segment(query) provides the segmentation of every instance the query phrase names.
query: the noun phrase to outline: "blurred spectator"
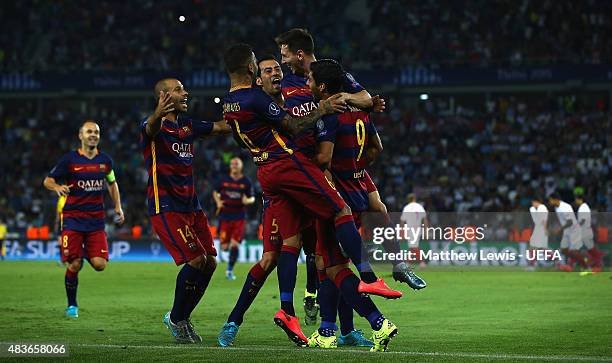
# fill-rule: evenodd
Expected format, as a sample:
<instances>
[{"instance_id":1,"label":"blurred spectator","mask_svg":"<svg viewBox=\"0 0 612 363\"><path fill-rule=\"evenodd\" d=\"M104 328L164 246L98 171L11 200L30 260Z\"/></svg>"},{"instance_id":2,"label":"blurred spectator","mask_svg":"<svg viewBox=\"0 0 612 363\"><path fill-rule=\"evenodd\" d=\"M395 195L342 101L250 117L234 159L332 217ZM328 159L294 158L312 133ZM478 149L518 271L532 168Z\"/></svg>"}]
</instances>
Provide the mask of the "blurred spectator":
<instances>
[{"instance_id":1,"label":"blurred spectator","mask_svg":"<svg viewBox=\"0 0 612 363\"><path fill-rule=\"evenodd\" d=\"M433 211L510 211L528 209L530 195L534 193L544 196L555 190L571 191L576 185L587 189L587 199L597 206L597 211L609 211L612 185L608 177L612 167L612 155L608 147L610 135L608 131L612 125L612 115L595 108L586 108L569 112L564 101L568 97L559 97L558 103L543 105L539 97L534 97L538 102L519 101L513 97L501 97L483 103L481 107L473 108L458 105L454 110L448 111L443 102L428 101L423 112L409 113L407 109L393 109L389 114L375 115L375 122L381 135L385 149L371 172L390 211L399 211L403 200L409 192L415 192L423 198L427 209Z\"/></svg>"},{"instance_id":2,"label":"blurred spectator","mask_svg":"<svg viewBox=\"0 0 612 363\"><path fill-rule=\"evenodd\" d=\"M203 1L179 2L142 0L121 2L99 1L93 6L84 6L82 2L26 0L4 3L0 19L6 31L0 32L0 70L133 70L137 69L176 70L190 70L196 68L221 68L222 49L232 42L247 41L259 52L278 52L272 38L291 27L307 27L314 35L318 55L338 57L350 69L399 66L414 63L485 66L498 65L605 63L612 59L612 2L601 0L576 1L530 0L515 1L487 0L388 1L384 0L342 2L329 0L278 2L267 0L256 2ZM186 17L184 22L178 21L180 14Z\"/></svg>"},{"instance_id":3,"label":"blurred spectator","mask_svg":"<svg viewBox=\"0 0 612 363\"><path fill-rule=\"evenodd\" d=\"M585 198L595 211L609 211L611 207L612 184L609 179L612 163L608 139L612 121L612 114L575 102L568 109L567 96L560 96L552 101L530 96L522 100L518 95L494 98L457 106L449 110L443 98L435 98L419 109L399 104L393 96L389 97L389 112L372 116L382 137L385 150L370 171L390 211L400 211L406 195L412 191L419 195L428 211L525 211L530 203L531 193L546 195L554 190L571 190L578 185L586 190ZM56 196L42 187L42 181L58 156L77 146L75 130L86 116L50 101L43 109L39 120L34 105L19 107L0 104L0 144L9 146L0 155L0 168L5 171L0 183L0 217L8 226L9 230L23 230L29 225L53 224ZM121 104L102 106L88 105L87 117L99 121L102 129L100 148L111 155L115 161L115 171L120 184L126 219L125 227L112 233L131 235L133 226L139 226L143 237L151 233L145 198L147 179L139 143L139 124L149 109L134 106L137 102L123 100ZM227 165L232 155L241 155L245 163L245 174L256 181L254 165L243 151L238 149L231 137L211 137L198 142L194 165L197 192L204 207L213 219L212 187L227 170ZM259 197L256 205L249 208L247 235L255 237L260 218ZM204 119L218 119L211 110L199 116ZM194 99L192 110L201 109Z\"/></svg>"}]
</instances>

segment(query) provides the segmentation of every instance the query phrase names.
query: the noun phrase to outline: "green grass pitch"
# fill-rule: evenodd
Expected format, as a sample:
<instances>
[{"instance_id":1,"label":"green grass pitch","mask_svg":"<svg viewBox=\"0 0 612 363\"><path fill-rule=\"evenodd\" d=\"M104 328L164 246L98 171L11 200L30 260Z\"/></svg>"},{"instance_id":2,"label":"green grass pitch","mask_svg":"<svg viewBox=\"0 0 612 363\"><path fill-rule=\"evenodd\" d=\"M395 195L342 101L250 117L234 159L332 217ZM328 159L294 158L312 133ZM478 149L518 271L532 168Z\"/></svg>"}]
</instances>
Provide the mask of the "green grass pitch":
<instances>
[{"instance_id":1,"label":"green grass pitch","mask_svg":"<svg viewBox=\"0 0 612 363\"><path fill-rule=\"evenodd\" d=\"M297 348L290 343L282 331L273 324L272 317L279 305L276 275L271 276L248 313L233 348L217 348L215 339L241 289L249 264L237 265L237 281L226 281L224 277L225 264L220 264L208 291L191 318L204 340L202 345L177 346L160 320L171 304L177 267L168 263L110 263L106 271L97 274L87 265L80 274L78 298L80 309L80 319L71 321L64 318L65 298L63 283L64 269L53 262L5 262L0 262L0 304L2 315L0 342L66 342L69 346L71 361L217 361L291 361L324 362L334 360L345 361L467 361L612 361L612 273L584 276L573 273L531 273L494 270L474 272L424 270L422 275L430 285L424 290L415 292L386 278L392 286L404 290L404 298L395 301L373 298L379 307L399 328L399 334L391 343L387 353L370 353L363 349L318 350ZM295 302L297 310L302 316L301 300L304 283L304 271L301 265ZM368 322L356 316L356 326L369 334ZM303 326L308 336L315 328Z\"/></svg>"}]
</instances>

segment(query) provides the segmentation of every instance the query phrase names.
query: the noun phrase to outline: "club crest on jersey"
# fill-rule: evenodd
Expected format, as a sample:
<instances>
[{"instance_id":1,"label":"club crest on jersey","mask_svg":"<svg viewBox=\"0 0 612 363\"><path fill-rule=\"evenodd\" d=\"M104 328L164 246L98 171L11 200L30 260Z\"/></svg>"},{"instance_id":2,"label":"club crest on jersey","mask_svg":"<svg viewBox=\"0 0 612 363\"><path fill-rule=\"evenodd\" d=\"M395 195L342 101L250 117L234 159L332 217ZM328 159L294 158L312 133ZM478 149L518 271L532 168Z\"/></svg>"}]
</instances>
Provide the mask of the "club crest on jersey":
<instances>
[{"instance_id":1,"label":"club crest on jersey","mask_svg":"<svg viewBox=\"0 0 612 363\"><path fill-rule=\"evenodd\" d=\"M191 128L187 126L183 126L180 130L179 128L179 136L180 138L184 138L189 136L193 133L192 132Z\"/></svg>"},{"instance_id":2,"label":"club crest on jersey","mask_svg":"<svg viewBox=\"0 0 612 363\"><path fill-rule=\"evenodd\" d=\"M103 189L104 183L103 179L99 179L95 180L78 180L77 183L78 187L82 189L87 192L100 191Z\"/></svg>"},{"instance_id":3,"label":"club crest on jersey","mask_svg":"<svg viewBox=\"0 0 612 363\"><path fill-rule=\"evenodd\" d=\"M193 157L192 150L192 144L186 143L173 143L172 146L172 150L176 152L179 156L179 157L183 158L187 157L191 158Z\"/></svg>"},{"instance_id":4,"label":"club crest on jersey","mask_svg":"<svg viewBox=\"0 0 612 363\"><path fill-rule=\"evenodd\" d=\"M100 171L105 172L106 170L106 165L104 164L99 164Z\"/></svg>"},{"instance_id":5,"label":"club crest on jersey","mask_svg":"<svg viewBox=\"0 0 612 363\"><path fill-rule=\"evenodd\" d=\"M269 113L274 116L279 115L280 113L280 108L276 103L272 102L269 106Z\"/></svg>"}]
</instances>

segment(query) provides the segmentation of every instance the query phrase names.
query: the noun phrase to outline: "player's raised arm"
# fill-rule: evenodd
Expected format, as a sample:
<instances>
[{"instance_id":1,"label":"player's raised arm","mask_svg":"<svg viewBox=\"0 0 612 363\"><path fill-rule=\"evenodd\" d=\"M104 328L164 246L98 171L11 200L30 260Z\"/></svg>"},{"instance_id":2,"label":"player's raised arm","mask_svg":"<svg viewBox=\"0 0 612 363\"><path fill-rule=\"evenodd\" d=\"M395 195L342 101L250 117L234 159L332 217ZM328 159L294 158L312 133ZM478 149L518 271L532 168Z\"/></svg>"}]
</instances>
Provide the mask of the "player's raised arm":
<instances>
[{"instance_id":1,"label":"player's raised arm","mask_svg":"<svg viewBox=\"0 0 612 363\"><path fill-rule=\"evenodd\" d=\"M119 225L121 225L124 223L125 219L124 213L122 209L121 202L120 194L118 184L116 180L114 175L114 171L111 171L106 177L108 184L108 189L109 193L114 205L114 210L116 215L114 222Z\"/></svg>"},{"instance_id":2,"label":"player's raised arm","mask_svg":"<svg viewBox=\"0 0 612 363\"><path fill-rule=\"evenodd\" d=\"M372 97L372 103L373 103L371 112L379 113L383 112L386 108L386 102L380 95L376 95Z\"/></svg>"},{"instance_id":3,"label":"player's raised arm","mask_svg":"<svg viewBox=\"0 0 612 363\"><path fill-rule=\"evenodd\" d=\"M322 116L338 112L342 112L345 110L346 102L342 100L342 94L336 94L320 102L318 108L305 116L297 117L293 117L288 114L282 119L282 127L288 132L293 135L300 133L303 130L313 126Z\"/></svg>"},{"instance_id":4,"label":"player's raised arm","mask_svg":"<svg viewBox=\"0 0 612 363\"><path fill-rule=\"evenodd\" d=\"M352 93L342 92L341 94L344 101L351 106L353 106L363 110L371 110L374 104L371 96L368 91L364 89L356 93Z\"/></svg>"},{"instance_id":5,"label":"player's raised arm","mask_svg":"<svg viewBox=\"0 0 612 363\"><path fill-rule=\"evenodd\" d=\"M162 118L175 110L173 102L171 96L169 92L160 91L159 93L157 106L153 114L149 116L147 120L146 131L147 136L151 137L151 138L155 137L161 128Z\"/></svg>"},{"instance_id":6,"label":"player's raised arm","mask_svg":"<svg viewBox=\"0 0 612 363\"><path fill-rule=\"evenodd\" d=\"M343 89L342 96L344 101L349 105L360 109L364 111L383 112L385 108L385 100L378 96L379 95L372 97L366 89L356 81L350 73L344 71L343 82Z\"/></svg>"}]
</instances>

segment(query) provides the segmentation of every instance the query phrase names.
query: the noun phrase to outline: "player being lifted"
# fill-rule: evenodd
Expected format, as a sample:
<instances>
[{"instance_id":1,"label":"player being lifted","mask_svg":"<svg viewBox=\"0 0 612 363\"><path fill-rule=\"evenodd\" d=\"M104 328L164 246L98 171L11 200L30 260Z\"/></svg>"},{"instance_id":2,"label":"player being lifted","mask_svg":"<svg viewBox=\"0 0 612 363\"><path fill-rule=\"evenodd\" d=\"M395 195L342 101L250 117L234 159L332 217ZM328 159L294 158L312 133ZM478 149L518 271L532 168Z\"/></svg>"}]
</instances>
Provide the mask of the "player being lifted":
<instances>
[{"instance_id":1,"label":"player being lifted","mask_svg":"<svg viewBox=\"0 0 612 363\"><path fill-rule=\"evenodd\" d=\"M280 49L283 64L287 65L291 72L281 79L282 94L286 110L293 116L303 116L315 109L316 105L306 81L310 63L315 60L314 51L314 42L312 36L304 29L295 28L279 35L275 40ZM318 281L315 262L315 245L314 220L303 230L303 245L306 256L307 283L304 300L305 320L307 325L316 324L319 308L317 300ZM294 141L303 151L312 157L314 150L314 130L310 128L295 136ZM360 86L356 84L351 90L355 95L347 93L344 97L349 103L361 101L361 106L371 107L370 95ZM353 79L348 79L348 84L354 84Z\"/></svg>"},{"instance_id":2,"label":"player being lifted","mask_svg":"<svg viewBox=\"0 0 612 363\"><path fill-rule=\"evenodd\" d=\"M293 116L300 116L308 113L316 107L311 90L306 84L310 70L310 64L317 60L314 51L314 41L311 34L305 29L294 28L278 36L275 40L280 50L282 63L288 66L291 72L282 79L281 84L286 108ZM342 99L350 105L363 110L373 108L381 112L385 107L384 100L377 96L373 97L346 71L343 78L343 86ZM421 289L426 287L426 283L412 271L406 262L393 260L393 278L397 281L407 283L412 289ZM365 178L368 189L370 211L387 215L387 208L382 201L376 187L367 173L364 169ZM307 130L296 137L296 143L308 153L314 152L314 130ZM398 242L386 240L383 245L387 252L394 253L400 252ZM308 273L309 281L314 274ZM308 305L305 304L306 312L308 316Z\"/></svg>"},{"instance_id":3,"label":"player being lifted","mask_svg":"<svg viewBox=\"0 0 612 363\"><path fill-rule=\"evenodd\" d=\"M230 160L230 170L229 175L224 175L218 183L212 194L217 206L217 212L219 220L219 236L221 247L223 251L229 251L229 260L226 272L226 277L229 281L237 279L233 273L233 269L237 259L239 246L244 236L244 231L246 212L246 206L254 203L255 199L251 182L249 178L242 174L243 164L241 158L235 157Z\"/></svg>"},{"instance_id":4,"label":"player being lifted","mask_svg":"<svg viewBox=\"0 0 612 363\"><path fill-rule=\"evenodd\" d=\"M264 194L270 198L273 214L280 217L278 223L283 242L278 263L278 270L281 310L275 315L274 322L285 331L291 340L302 346L309 342L302 332L293 307L293 295L297 270L297 261L301 243L300 232L307 217L306 213L320 219L334 221L336 237L357 266L364 282L353 276L342 289L345 297L349 294L360 298L363 293L374 294L397 299L402 293L391 289L373 273L368 261L362 258L361 239L354 223L350 210L317 166L306 155L301 152L286 134L295 135L314 124L322 115L344 110L343 102L339 101L340 95L335 95L320 103L319 108L302 117L291 117L260 89L251 87L254 76L257 72L257 63L251 47L245 44L236 44L228 49L224 56L225 65L230 77L231 87L229 94L224 98L224 117L232 128L236 138L246 145L258 166L258 177Z\"/></svg>"},{"instance_id":5,"label":"player being lifted","mask_svg":"<svg viewBox=\"0 0 612 363\"><path fill-rule=\"evenodd\" d=\"M281 244L277 218L270 213L266 212L270 203L269 199L264 196L264 210L262 218L263 234L262 232L264 250L261 260L254 265L248 275L243 288L237 301L218 337L218 344L224 347L232 345L235 339L246 312L255 298L270 272L276 267ZM283 107L284 101L281 91L281 82L283 75L280 65L274 56L268 55L258 59L258 70L257 85L261 86L263 91L271 97L279 106ZM364 338L360 331L353 328L352 308L342 301L348 309L338 308L340 316L344 318L340 320L344 335L341 336L341 343L357 346L372 346L372 342ZM335 302L334 307L339 304Z\"/></svg>"},{"instance_id":6,"label":"player being lifted","mask_svg":"<svg viewBox=\"0 0 612 363\"><path fill-rule=\"evenodd\" d=\"M224 121L216 122L195 121L183 115L187 110L188 93L178 79L169 78L158 81L154 91L157 102L156 110L142 122L140 138L145 164L149 175L147 191L148 199L148 208L153 228L178 266L183 265L177 276L173 308L164 316L163 321L178 343L196 343L202 340L196 332L190 319L191 314L201 299L216 268L216 254L206 215L203 211L195 191L193 172L193 139L213 134L226 133L230 131Z\"/></svg>"},{"instance_id":7,"label":"player being lifted","mask_svg":"<svg viewBox=\"0 0 612 363\"><path fill-rule=\"evenodd\" d=\"M300 106L293 106L293 114L308 113L315 108L311 90L306 84L307 77L297 75L297 73L291 73L289 82L284 82L284 76L280 80L280 84L285 86L285 93L291 93L288 97L293 101L285 105L283 94L276 94L276 88L272 88L271 96L275 101L280 100L286 107L294 103ZM354 329L353 318L353 310L341 297L339 302L334 302L333 309L337 308L342 332L339 341L341 345L363 346L372 347L372 342L366 339L359 330ZM305 321L307 325L315 324L319 313L319 308L324 309L317 302L315 293L319 288L318 284L313 284L311 280L315 279L319 283L319 276L311 268L309 261L314 262L314 252L312 258L307 260L307 284L306 295L304 299ZM298 48L302 46L308 47L312 42L311 36L305 31L300 29L288 32L289 35L279 37L280 41L287 42L294 45ZM302 149L314 149L315 139L313 130L307 130L298 139L301 144ZM346 74L343 80L347 89L352 90L358 95L365 95L366 99L370 95L360 86L355 83L350 75ZM324 297L317 300L326 302L330 300ZM302 62L298 62L295 67L301 69ZM309 66L311 59L307 63L306 58L302 61ZM274 216L269 220L275 221ZM314 238L310 243L314 244ZM264 91L268 92L264 86Z\"/></svg>"},{"instance_id":8,"label":"player being lifted","mask_svg":"<svg viewBox=\"0 0 612 363\"><path fill-rule=\"evenodd\" d=\"M317 122L317 149L314 160L319 167L329 173L337 190L352 211L357 227L361 224L360 214L369 209L368 190L365 179L365 168L380 151L380 145L371 141L378 138L376 129L367 112L355 108L351 108L346 112L327 115ZM336 330L336 308L342 296L360 315L368 320L373 330L374 345L370 351L385 351L390 338L397 334L397 327L385 318L376 307L371 300L348 293L344 285L352 279L348 259L343 255L338 243L334 240L333 225L329 221L317 220L317 265L321 282L320 292L321 324L309 339L309 345L313 347L332 348L337 347ZM330 60L311 62L308 83L316 101L323 100L341 91L345 72L338 62ZM341 334L341 340L346 340L350 330Z\"/></svg>"},{"instance_id":9,"label":"player being lifted","mask_svg":"<svg viewBox=\"0 0 612 363\"><path fill-rule=\"evenodd\" d=\"M100 128L95 121L84 121L79 130L80 148L64 155L54 167L45 179L43 183L46 188L56 192L59 198L66 197L62 212L62 227L60 248L62 261L68 264L65 275L65 286L68 303L65 315L70 318L78 318L77 290L78 284L78 274L82 267L84 256L96 271L104 271L109 258L104 219L105 214L104 201L104 186L106 181L109 193L114 204L115 220L116 224L122 224L124 220L124 214L122 210L118 184L115 178L112 159L106 154L98 150L100 139Z\"/></svg>"}]
</instances>

